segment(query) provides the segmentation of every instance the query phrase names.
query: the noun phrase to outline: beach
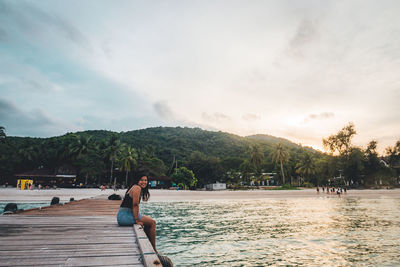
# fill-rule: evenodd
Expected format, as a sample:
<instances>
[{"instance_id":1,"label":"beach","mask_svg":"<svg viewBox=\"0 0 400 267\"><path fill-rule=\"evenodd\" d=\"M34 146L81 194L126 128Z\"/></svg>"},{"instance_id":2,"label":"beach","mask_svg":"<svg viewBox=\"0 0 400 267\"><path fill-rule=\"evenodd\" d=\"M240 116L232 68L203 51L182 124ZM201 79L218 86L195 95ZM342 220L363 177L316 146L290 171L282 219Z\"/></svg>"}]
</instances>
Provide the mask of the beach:
<instances>
[{"instance_id":1,"label":"beach","mask_svg":"<svg viewBox=\"0 0 400 267\"><path fill-rule=\"evenodd\" d=\"M339 196L335 193L328 194L321 190L318 194L315 188L313 189L291 190L257 190L235 191L228 190L218 191L201 191L179 190L150 190L151 197L149 202L180 201L223 200L254 199L277 198L338 198ZM115 191L111 189L102 190L94 188L86 189L74 189L66 188L39 190L18 190L15 188L0 188L0 202L41 202L50 201L54 197L59 197L61 202L66 202L73 198L76 200L100 196L108 196L115 193L123 196L126 190L121 190ZM400 189L393 189L389 190L385 189L375 190L366 189L364 190L348 190L348 192L340 195L343 198L366 198L370 199L375 198L400 198Z\"/></svg>"}]
</instances>

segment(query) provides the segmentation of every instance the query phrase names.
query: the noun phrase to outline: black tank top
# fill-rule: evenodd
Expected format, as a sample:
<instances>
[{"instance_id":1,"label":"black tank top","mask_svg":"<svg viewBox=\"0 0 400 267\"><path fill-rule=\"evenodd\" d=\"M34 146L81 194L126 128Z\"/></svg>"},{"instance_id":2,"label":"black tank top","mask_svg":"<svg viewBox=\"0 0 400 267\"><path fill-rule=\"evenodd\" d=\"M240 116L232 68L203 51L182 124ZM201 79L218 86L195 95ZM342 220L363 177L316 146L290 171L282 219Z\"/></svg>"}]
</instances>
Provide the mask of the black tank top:
<instances>
[{"instance_id":1,"label":"black tank top","mask_svg":"<svg viewBox=\"0 0 400 267\"><path fill-rule=\"evenodd\" d=\"M132 187L131 187L129 188L128 188L126 192L123 200L120 207L123 207L133 209L133 199L129 193L129 192ZM139 202L140 204L140 200L139 198Z\"/></svg>"}]
</instances>

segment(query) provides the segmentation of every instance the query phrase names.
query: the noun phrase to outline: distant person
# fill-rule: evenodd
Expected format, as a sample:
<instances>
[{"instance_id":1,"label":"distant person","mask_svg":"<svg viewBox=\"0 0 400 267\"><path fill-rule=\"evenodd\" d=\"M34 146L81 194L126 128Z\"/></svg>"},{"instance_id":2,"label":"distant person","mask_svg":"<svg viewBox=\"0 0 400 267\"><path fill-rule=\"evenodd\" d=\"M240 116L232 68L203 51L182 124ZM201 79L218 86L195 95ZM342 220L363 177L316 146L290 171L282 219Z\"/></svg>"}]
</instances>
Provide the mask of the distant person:
<instances>
[{"instance_id":1,"label":"distant person","mask_svg":"<svg viewBox=\"0 0 400 267\"><path fill-rule=\"evenodd\" d=\"M319 193L319 190L320 192L318 185L316 188L317 193Z\"/></svg>"},{"instance_id":2,"label":"distant person","mask_svg":"<svg viewBox=\"0 0 400 267\"><path fill-rule=\"evenodd\" d=\"M325 192L325 187L322 187L322 191Z\"/></svg>"},{"instance_id":3,"label":"distant person","mask_svg":"<svg viewBox=\"0 0 400 267\"><path fill-rule=\"evenodd\" d=\"M348 188L344 187L344 193L347 193L347 189Z\"/></svg>"},{"instance_id":4,"label":"distant person","mask_svg":"<svg viewBox=\"0 0 400 267\"><path fill-rule=\"evenodd\" d=\"M150 198L150 194L148 190L149 186L147 176L137 176L132 186L128 188L126 192L117 215L117 221L120 226L132 226L133 224L137 224L143 227L155 251L157 252L156 247L156 224L155 220L148 216L142 215L139 211L139 204L141 200L146 201Z\"/></svg>"}]
</instances>

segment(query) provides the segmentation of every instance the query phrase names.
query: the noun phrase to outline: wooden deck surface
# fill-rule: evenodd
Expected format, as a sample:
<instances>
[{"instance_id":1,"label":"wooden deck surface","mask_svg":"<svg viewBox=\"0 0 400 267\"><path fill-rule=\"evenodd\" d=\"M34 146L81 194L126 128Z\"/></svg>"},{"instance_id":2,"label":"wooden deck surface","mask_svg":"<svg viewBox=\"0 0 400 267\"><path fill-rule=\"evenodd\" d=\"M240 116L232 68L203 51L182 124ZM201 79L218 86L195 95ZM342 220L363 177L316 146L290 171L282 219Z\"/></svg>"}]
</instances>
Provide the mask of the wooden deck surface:
<instances>
[{"instance_id":1,"label":"wooden deck surface","mask_svg":"<svg viewBox=\"0 0 400 267\"><path fill-rule=\"evenodd\" d=\"M130 227L119 227L116 221L116 216L121 201L114 201L98 198L70 202L63 205L57 205L40 209L29 210L12 215L0 215L0 266L137 266L161 266L153 249L143 230L140 226Z\"/></svg>"}]
</instances>

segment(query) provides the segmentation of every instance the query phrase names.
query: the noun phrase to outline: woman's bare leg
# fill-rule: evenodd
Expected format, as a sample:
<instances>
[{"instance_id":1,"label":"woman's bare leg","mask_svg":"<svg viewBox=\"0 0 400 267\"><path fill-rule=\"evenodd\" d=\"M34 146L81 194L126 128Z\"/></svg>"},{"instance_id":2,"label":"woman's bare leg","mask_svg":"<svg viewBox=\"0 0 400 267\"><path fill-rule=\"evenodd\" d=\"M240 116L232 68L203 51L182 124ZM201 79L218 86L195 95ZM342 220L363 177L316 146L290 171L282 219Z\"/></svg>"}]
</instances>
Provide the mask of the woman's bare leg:
<instances>
[{"instance_id":1,"label":"woman's bare leg","mask_svg":"<svg viewBox=\"0 0 400 267\"><path fill-rule=\"evenodd\" d=\"M150 217L145 215L143 215L141 219L144 225L144 229L156 253L158 253L156 249L156 221Z\"/></svg>"}]
</instances>

